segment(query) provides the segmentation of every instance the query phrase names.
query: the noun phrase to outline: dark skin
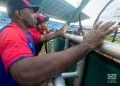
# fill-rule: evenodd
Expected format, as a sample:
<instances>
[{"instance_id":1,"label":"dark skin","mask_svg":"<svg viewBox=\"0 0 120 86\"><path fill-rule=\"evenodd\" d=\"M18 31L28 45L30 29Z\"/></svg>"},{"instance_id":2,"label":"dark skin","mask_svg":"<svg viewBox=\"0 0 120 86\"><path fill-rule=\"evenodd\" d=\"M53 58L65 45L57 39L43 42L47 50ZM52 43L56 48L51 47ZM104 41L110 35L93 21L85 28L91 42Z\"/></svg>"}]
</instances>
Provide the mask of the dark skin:
<instances>
[{"instance_id":1,"label":"dark skin","mask_svg":"<svg viewBox=\"0 0 120 86\"><path fill-rule=\"evenodd\" d=\"M38 23L38 28L37 29L42 32L46 31L48 28L48 21L44 21L46 22L43 22L39 24Z\"/></svg>"},{"instance_id":2,"label":"dark skin","mask_svg":"<svg viewBox=\"0 0 120 86\"><path fill-rule=\"evenodd\" d=\"M65 50L60 52L52 53L46 55L40 56L36 56L34 59L33 57L25 58L21 60L18 61L11 66L10 71L9 71L12 76L20 85L25 86L38 86L43 82L54 77L63 72L67 69L69 68L74 64L80 60L87 54L91 51L93 50L101 44L106 36L115 30L118 26L113 27L115 28L109 29L114 23L115 22L108 22L106 23L101 25L101 23L96 26L92 31L85 35L84 39L82 43L76 46ZM24 11L25 9L18 11L16 10L14 17L11 19L15 22L21 27L22 27L23 31L27 31L29 27L33 26L34 27L33 21L30 21L35 19L34 18L33 16L32 18L32 14L35 14L28 11L31 9L26 8L26 11ZM59 36L66 32L67 26L64 26L62 30L59 32L53 34L49 34L42 38L43 41L49 40L56 37L57 36ZM26 23L24 22L25 20L26 22ZM31 20L29 21L30 18ZM26 16L27 14L27 18Z\"/></svg>"},{"instance_id":3,"label":"dark skin","mask_svg":"<svg viewBox=\"0 0 120 86\"><path fill-rule=\"evenodd\" d=\"M37 30L43 33L43 34L40 41L43 42L49 41L49 40L61 35L66 32L67 28L67 26L63 26L66 27L60 30L62 31L56 32L47 33L47 34L46 36L46 31L48 28L48 21L44 21L46 22L43 22L39 24L38 24L37 28L38 26ZM52 35L52 36L51 37L51 35Z\"/></svg>"}]
</instances>

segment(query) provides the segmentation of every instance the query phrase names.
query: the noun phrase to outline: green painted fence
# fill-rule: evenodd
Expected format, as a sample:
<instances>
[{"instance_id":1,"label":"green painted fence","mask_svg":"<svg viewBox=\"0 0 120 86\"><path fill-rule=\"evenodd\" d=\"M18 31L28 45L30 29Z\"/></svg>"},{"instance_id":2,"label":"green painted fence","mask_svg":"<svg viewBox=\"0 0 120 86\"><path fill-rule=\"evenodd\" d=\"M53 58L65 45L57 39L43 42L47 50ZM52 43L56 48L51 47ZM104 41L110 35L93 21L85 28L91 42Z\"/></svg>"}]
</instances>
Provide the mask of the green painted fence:
<instances>
[{"instance_id":1,"label":"green painted fence","mask_svg":"<svg viewBox=\"0 0 120 86\"><path fill-rule=\"evenodd\" d=\"M86 65L85 66L85 70L83 75L82 84L81 86L120 86L120 64L118 64L102 55L95 52L91 52L91 53L87 55ZM59 38L55 39L55 50L58 51L62 51L64 48L65 41L64 38ZM71 78L66 80L67 86L74 86L74 78ZM76 71L76 65L73 65L68 71L73 72L71 71ZM71 46L72 45L68 46L71 47Z\"/></svg>"}]
</instances>

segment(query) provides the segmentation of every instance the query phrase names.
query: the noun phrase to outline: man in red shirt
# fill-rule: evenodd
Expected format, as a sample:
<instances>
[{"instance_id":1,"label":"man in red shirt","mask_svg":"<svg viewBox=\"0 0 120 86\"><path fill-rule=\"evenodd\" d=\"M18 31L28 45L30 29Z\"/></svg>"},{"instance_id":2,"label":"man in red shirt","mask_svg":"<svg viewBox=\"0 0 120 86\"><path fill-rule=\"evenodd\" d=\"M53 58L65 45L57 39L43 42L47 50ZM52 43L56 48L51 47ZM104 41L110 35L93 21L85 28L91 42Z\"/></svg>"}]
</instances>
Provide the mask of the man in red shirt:
<instances>
[{"instance_id":1,"label":"man in red shirt","mask_svg":"<svg viewBox=\"0 0 120 86\"><path fill-rule=\"evenodd\" d=\"M13 23L10 24L0 30L0 86L37 86L41 84L43 82L63 72L77 62L82 59L82 57L99 46L107 35L114 31L114 29L118 27L117 26L114 28L110 29L108 29L116 23L112 22L108 22L104 24L98 24L90 33L86 34L82 43L76 46L69 49L63 50L65 51L53 53L42 56L34 56L35 51L33 46L41 41L43 42L64 34L66 32L67 26L66 24L61 30L57 32L52 34L42 35L36 31L37 32L28 33L29 28L34 28L36 23L35 19L34 14L37 8L30 5L30 3L25 0L9 0L7 4L7 8L9 17L12 19Z\"/></svg>"},{"instance_id":2,"label":"man in red shirt","mask_svg":"<svg viewBox=\"0 0 120 86\"><path fill-rule=\"evenodd\" d=\"M48 16L44 16L40 14L36 14L35 16L36 16L37 23L36 24L36 28L30 29L29 32L38 31L43 35L50 34L50 33L54 33L55 32L50 32L48 29L48 25L49 17ZM41 49L43 45L44 44L46 52L47 52L47 44L48 43L44 42L45 43L41 42L36 45L35 46L35 55L38 55L41 50Z\"/></svg>"}]
</instances>

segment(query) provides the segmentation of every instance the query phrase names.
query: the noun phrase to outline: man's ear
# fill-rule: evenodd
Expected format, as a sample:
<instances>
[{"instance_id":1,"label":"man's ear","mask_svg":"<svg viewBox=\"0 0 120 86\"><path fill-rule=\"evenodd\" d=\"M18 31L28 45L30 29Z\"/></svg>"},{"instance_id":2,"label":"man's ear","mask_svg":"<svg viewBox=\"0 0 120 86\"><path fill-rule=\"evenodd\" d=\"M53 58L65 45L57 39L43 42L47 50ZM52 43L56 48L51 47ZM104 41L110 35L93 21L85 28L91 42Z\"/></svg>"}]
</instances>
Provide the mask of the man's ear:
<instances>
[{"instance_id":1,"label":"man's ear","mask_svg":"<svg viewBox=\"0 0 120 86\"><path fill-rule=\"evenodd\" d=\"M18 17L16 18L23 19L22 14L19 10L15 10L15 15Z\"/></svg>"}]
</instances>

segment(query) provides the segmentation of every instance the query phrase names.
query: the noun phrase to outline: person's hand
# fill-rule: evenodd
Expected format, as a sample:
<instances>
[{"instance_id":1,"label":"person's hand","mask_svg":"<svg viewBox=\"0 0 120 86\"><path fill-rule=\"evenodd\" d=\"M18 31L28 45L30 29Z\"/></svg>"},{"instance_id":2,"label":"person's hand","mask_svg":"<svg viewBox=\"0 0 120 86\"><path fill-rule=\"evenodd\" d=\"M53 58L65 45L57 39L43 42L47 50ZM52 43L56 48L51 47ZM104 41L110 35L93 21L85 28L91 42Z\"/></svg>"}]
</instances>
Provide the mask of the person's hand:
<instances>
[{"instance_id":1,"label":"person's hand","mask_svg":"<svg viewBox=\"0 0 120 86\"><path fill-rule=\"evenodd\" d=\"M67 29L68 29L68 25L66 24L61 28L60 32L62 36L64 33L66 33Z\"/></svg>"},{"instance_id":2,"label":"person's hand","mask_svg":"<svg viewBox=\"0 0 120 86\"><path fill-rule=\"evenodd\" d=\"M111 33L115 31L115 30L119 28L119 25L117 24L114 23L116 22L108 22L103 24L102 22L98 23L93 29L94 30L92 30L88 33L84 35L83 39L83 43L85 43L89 45L91 49L95 49L97 47L102 43L106 36L107 36Z\"/></svg>"}]
</instances>

